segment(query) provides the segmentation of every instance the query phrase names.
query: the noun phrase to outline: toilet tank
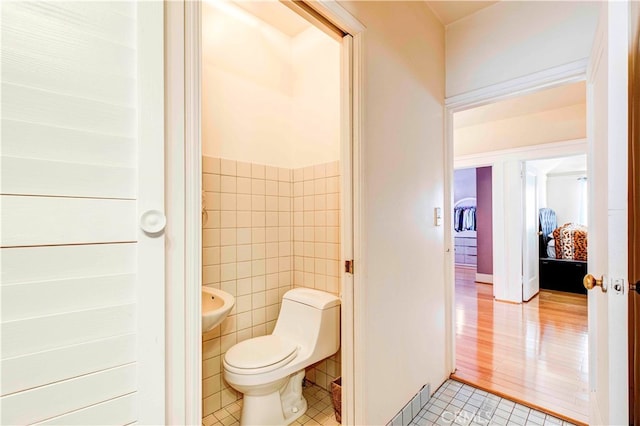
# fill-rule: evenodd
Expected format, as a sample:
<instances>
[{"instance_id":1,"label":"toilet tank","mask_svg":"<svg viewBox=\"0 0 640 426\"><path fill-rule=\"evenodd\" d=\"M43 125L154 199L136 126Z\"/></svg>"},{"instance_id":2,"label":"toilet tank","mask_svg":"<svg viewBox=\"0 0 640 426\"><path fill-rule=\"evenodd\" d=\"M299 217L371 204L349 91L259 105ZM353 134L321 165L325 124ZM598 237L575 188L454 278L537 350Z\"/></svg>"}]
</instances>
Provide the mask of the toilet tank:
<instances>
[{"instance_id":1,"label":"toilet tank","mask_svg":"<svg viewBox=\"0 0 640 426\"><path fill-rule=\"evenodd\" d=\"M317 290L305 288L295 288L287 292L283 297L281 309L273 333L290 339L300 344L300 352L317 360L323 359L338 351L340 344L340 299L332 294Z\"/></svg>"}]
</instances>

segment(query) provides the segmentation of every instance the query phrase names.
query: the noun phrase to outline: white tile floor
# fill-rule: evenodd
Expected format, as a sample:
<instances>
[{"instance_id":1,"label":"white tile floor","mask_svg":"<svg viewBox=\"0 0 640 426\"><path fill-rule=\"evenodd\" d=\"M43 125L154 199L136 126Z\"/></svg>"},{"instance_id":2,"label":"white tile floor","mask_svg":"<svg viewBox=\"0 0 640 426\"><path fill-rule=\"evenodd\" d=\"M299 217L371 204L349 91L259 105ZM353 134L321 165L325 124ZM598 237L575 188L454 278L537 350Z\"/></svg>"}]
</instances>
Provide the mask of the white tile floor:
<instances>
[{"instance_id":1,"label":"white tile floor","mask_svg":"<svg viewBox=\"0 0 640 426\"><path fill-rule=\"evenodd\" d=\"M409 426L426 426L430 425L447 426L504 426L508 425L523 426L573 426L572 424L555 417L453 380L448 380L437 390L427 404L411 422ZM308 403L308 410L298 421L294 422L294 426L307 425L336 426L339 424L335 419L330 393L320 387L310 384L303 388L303 393ZM203 419L202 426L238 426L240 417L241 405L241 400Z\"/></svg>"},{"instance_id":2,"label":"white tile floor","mask_svg":"<svg viewBox=\"0 0 640 426\"><path fill-rule=\"evenodd\" d=\"M296 426L305 425L303 426L312 425L335 426L340 425L336 420L330 392L315 385L308 383L303 389L303 395L307 400L308 408L305 414L292 424Z\"/></svg>"},{"instance_id":3,"label":"white tile floor","mask_svg":"<svg viewBox=\"0 0 640 426\"><path fill-rule=\"evenodd\" d=\"M308 408L304 415L292 424L296 426L305 425L303 426L312 425L335 426L339 425L335 418L331 396L329 392L315 385L309 383L303 389L303 394L306 399L308 404ZM210 415L203 419L202 426L238 426L242 404L241 400Z\"/></svg>"},{"instance_id":4,"label":"white tile floor","mask_svg":"<svg viewBox=\"0 0 640 426\"><path fill-rule=\"evenodd\" d=\"M568 426L572 424L555 417L514 402L461 383L453 380L447 380L434 394L427 404L412 421L409 425L414 426L439 425L437 426L464 425L502 426L509 425L530 425L543 426L551 425Z\"/></svg>"}]
</instances>

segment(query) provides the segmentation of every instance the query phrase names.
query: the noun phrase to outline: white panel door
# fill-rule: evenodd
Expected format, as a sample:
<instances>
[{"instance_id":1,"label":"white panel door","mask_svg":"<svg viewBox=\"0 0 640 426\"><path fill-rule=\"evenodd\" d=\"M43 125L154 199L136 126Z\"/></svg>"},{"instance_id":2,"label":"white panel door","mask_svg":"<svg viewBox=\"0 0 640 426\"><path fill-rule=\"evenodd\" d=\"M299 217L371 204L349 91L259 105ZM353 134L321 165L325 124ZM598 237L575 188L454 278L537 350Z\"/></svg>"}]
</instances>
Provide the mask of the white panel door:
<instances>
[{"instance_id":1,"label":"white panel door","mask_svg":"<svg viewBox=\"0 0 640 426\"><path fill-rule=\"evenodd\" d=\"M146 232L140 228L140 217L149 210L159 211L156 220L161 222L164 205L164 4L160 1L140 2L123 0L98 2L56 1L12 1L0 3L0 53L2 62L0 202L2 208L0 242L0 424L165 424L164 232Z\"/></svg>"},{"instance_id":2,"label":"white panel door","mask_svg":"<svg viewBox=\"0 0 640 426\"><path fill-rule=\"evenodd\" d=\"M606 292L597 287L590 290L588 296L590 405L589 424L628 425L627 289L625 284L627 273L627 207L628 73L627 69L628 53L628 5L627 1L603 2L589 68L587 85L589 158L588 172L589 194L588 269L597 279L602 276Z\"/></svg>"},{"instance_id":3,"label":"white panel door","mask_svg":"<svg viewBox=\"0 0 640 426\"><path fill-rule=\"evenodd\" d=\"M538 261L539 257L538 248L539 241L538 234L537 177L535 173L528 169L525 162L523 168L523 247L522 254L523 278L522 287L523 301L527 301L534 297L539 291L539 265Z\"/></svg>"}]
</instances>

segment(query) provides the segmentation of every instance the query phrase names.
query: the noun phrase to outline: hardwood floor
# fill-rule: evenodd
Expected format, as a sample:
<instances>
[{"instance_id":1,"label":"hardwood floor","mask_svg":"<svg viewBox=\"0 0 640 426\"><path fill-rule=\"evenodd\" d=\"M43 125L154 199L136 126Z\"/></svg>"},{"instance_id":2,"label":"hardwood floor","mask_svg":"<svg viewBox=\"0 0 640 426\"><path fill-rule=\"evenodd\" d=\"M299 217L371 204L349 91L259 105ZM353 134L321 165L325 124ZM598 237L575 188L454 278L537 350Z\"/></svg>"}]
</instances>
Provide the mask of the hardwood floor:
<instances>
[{"instance_id":1,"label":"hardwood floor","mask_svg":"<svg viewBox=\"0 0 640 426\"><path fill-rule=\"evenodd\" d=\"M583 295L544 290L528 303L516 304L494 301L492 294L492 285L474 283L475 270L456 267L456 371L451 377L497 394L519 400L526 405L546 411L576 423L587 423L588 417L587 298Z\"/></svg>"}]
</instances>

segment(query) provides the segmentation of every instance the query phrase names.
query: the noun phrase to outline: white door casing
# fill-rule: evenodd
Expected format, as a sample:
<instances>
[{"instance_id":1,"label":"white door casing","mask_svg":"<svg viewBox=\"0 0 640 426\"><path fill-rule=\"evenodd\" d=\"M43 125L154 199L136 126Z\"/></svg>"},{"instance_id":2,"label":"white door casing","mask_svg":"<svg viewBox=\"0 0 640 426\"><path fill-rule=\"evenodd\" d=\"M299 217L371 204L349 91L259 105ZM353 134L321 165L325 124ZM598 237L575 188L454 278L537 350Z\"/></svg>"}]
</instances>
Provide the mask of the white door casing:
<instances>
[{"instance_id":1,"label":"white door casing","mask_svg":"<svg viewBox=\"0 0 640 426\"><path fill-rule=\"evenodd\" d=\"M523 295L523 239L524 217L522 171L522 161L516 160L509 160L495 163L492 170L493 176L492 195L494 222L500 223L498 219L501 215L503 227L493 225L494 237L493 241L494 257L494 297L498 300L520 303L524 300Z\"/></svg>"},{"instance_id":2,"label":"white door casing","mask_svg":"<svg viewBox=\"0 0 640 426\"><path fill-rule=\"evenodd\" d=\"M342 213L341 262L354 259L353 193L353 99L351 95L353 88L353 69L352 65L353 45L353 37L348 34L343 37L341 56L341 125L342 129L341 142L341 160L342 192L341 209ZM341 310L341 347L342 385L344 394L343 401L342 414L344 421L353 421L354 417L353 406L356 397L354 391L354 376L350 374L343 374L347 371L354 371L354 312L352 308L354 304L354 275L342 270L342 280L341 295L343 308Z\"/></svg>"},{"instance_id":3,"label":"white door casing","mask_svg":"<svg viewBox=\"0 0 640 426\"><path fill-rule=\"evenodd\" d=\"M588 297L590 410L589 424L628 424L628 412L627 297L628 287L626 283L627 267L627 187L628 69L628 1L603 3L587 76L589 219L588 230L588 271L599 279L601 275L608 292L603 292L597 287L589 291ZM616 291L615 285L621 285L622 291Z\"/></svg>"},{"instance_id":4,"label":"white door casing","mask_svg":"<svg viewBox=\"0 0 640 426\"><path fill-rule=\"evenodd\" d=\"M523 203L523 236L522 259L522 300L526 302L535 296L539 291L539 266L538 262L539 254L538 222L537 183L537 175L527 167L526 163L522 163Z\"/></svg>"},{"instance_id":5,"label":"white door casing","mask_svg":"<svg viewBox=\"0 0 640 426\"><path fill-rule=\"evenodd\" d=\"M455 97L446 99L447 115L446 139L449 147L453 147L453 124L452 115L456 112L524 93L537 91L556 85L582 80L587 73L588 172L589 222L589 272L599 277L602 273L606 284L622 283L626 293L629 285L624 278L627 274L627 116L628 2L602 2L602 12L587 71L580 66L570 70L558 67ZM625 296L613 295L611 288L606 295L596 288L589 293L589 324L590 424L628 424L627 301ZM453 150L447 149L447 172L450 181L454 167ZM456 366L454 346L449 338L448 357L452 366ZM454 299L450 291L447 309L455 312ZM449 333L455 337L455 318L453 316ZM453 288L454 282L451 277L448 287ZM452 271L452 260L446 267ZM495 173L494 180L501 178ZM456 163L456 167L464 165Z\"/></svg>"},{"instance_id":6,"label":"white door casing","mask_svg":"<svg viewBox=\"0 0 640 426\"><path fill-rule=\"evenodd\" d=\"M166 406L166 424L197 424L202 421L201 374L202 367L201 298L200 288L202 284L201 191L202 186L200 97L201 85L200 63L201 13L201 2L177 0L165 3L165 115L166 182L167 236L165 289L166 287L166 400L172 402Z\"/></svg>"},{"instance_id":7,"label":"white door casing","mask_svg":"<svg viewBox=\"0 0 640 426\"><path fill-rule=\"evenodd\" d=\"M354 275L342 271L341 355L342 371L342 424L362 424L364 417L362 398L363 376L356 367L363 363L363 335L361 331L365 326L362 307L365 301L365 292L360 271L364 269L363 237L362 233L363 177L362 171L363 153L362 135L363 117L363 60L365 26L334 0L318 2L307 2L308 6L314 9L346 34L342 37L341 66L341 114L342 138L341 142L342 204L342 229L341 260L354 259Z\"/></svg>"},{"instance_id":8,"label":"white door casing","mask_svg":"<svg viewBox=\"0 0 640 426\"><path fill-rule=\"evenodd\" d=\"M168 335L167 349L170 357L167 362L169 400L176 402L168 408L168 423L193 424L201 422L202 404L197 388L201 382L201 346L195 344L201 339L199 303L201 281L199 264L200 239L195 237L193 231L180 236L180 228L195 230L200 228L200 200L199 189L193 183L201 180L200 115L200 75L199 70L201 11L198 2L174 1L167 5L167 35L169 60L166 64L169 93L175 102L168 102L168 121L172 131L168 138L168 193L178 205L169 205L169 211L175 212L168 219L171 242L168 249L177 255L170 257L168 269L172 272L166 288L172 292L167 301L171 330ZM343 229L344 235L352 235L353 245L348 249L344 246L343 258L350 255L361 266L360 222L359 213L362 204L360 175L361 149L360 145L362 118L362 51L364 26L334 0L306 4L351 36L343 37L343 44L342 83L350 85L343 91L342 107L352 110L347 120L343 124L343 132L347 131L347 124L351 125L349 150L342 153L344 166L344 155L350 155L349 166L354 179L350 187L352 198L352 230ZM359 384L355 369L347 366L357 364L360 347L356 330L364 320L356 316L363 310L351 309L342 319L352 328L343 331L346 336L353 335L353 342L344 336L342 342L348 342L342 349L343 381L343 423L356 425L364 415L354 401ZM343 288L343 307L364 303L362 292L356 296L355 290L358 286L358 275L343 274L346 278ZM171 346L183 344L187 347L184 352ZM184 216L180 216L181 203L184 203Z\"/></svg>"},{"instance_id":9,"label":"white door casing","mask_svg":"<svg viewBox=\"0 0 640 426\"><path fill-rule=\"evenodd\" d=\"M166 218L164 214L165 206L165 154L164 127L158 124L164 122L164 8L162 0L136 2L137 12L136 32L138 53L137 72L138 183L137 188L138 246L137 255L138 266L137 287L137 338L138 366L137 373L139 401L138 410L138 423L143 424L165 424L165 234Z\"/></svg>"}]
</instances>

